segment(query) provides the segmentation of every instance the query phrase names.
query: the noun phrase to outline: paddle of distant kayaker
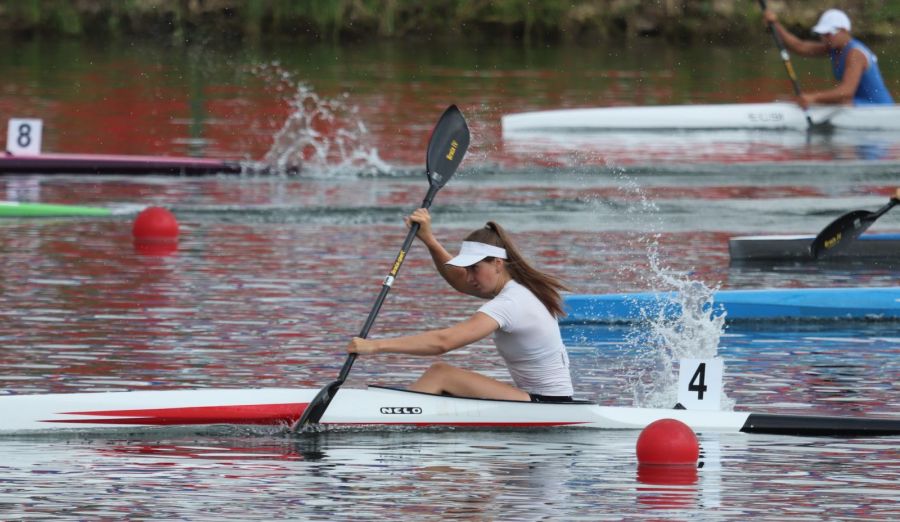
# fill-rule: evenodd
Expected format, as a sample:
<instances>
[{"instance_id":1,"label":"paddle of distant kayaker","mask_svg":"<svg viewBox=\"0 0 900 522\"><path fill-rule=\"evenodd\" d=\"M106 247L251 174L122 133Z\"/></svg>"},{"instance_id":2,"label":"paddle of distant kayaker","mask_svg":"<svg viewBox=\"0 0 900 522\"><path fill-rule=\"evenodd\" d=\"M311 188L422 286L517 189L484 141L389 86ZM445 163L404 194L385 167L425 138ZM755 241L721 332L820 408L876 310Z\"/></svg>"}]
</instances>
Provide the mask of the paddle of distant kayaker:
<instances>
[{"instance_id":1,"label":"paddle of distant kayaker","mask_svg":"<svg viewBox=\"0 0 900 522\"><path fill-rule=\"evenodd\" d=\"M893 100L882 77L875 54L865 45L850 34L851 24L849 17L843 12L837 9L829 9L822 14L812 31L820 36L818 41L800 39L782 26L778 21L777 15L767 8L764 12L764 17L778 33L787 48L797 54L810 57L821 56L830 56L834 77L839 81L838 85L830 89L803 93L798 96L798 103L805 108L813 104L850 104L855 105L878 104L893 104Z\"/></svg>"},{"instance_id":2,"label":"paddle of distant kayaker","mask_svg":"<svg viewBox=\"0 0 900 522\"><path fill-rule=\"evenodd\" d=\"M471 317L454 325L409 336L375 339L354 338L348 345L348 352L362 354L397 353L424 356L438 356L473 343L493 334L496 346L511 375L514 385L439 361L435 362L410 388L414 391L468 397L541 402L564 402L572 400L573 389L567 353L556 318L564 314L559 291L566 288L558 279L534 268L525 260L502 227L492 221L467 236L458 255L453 258L434 236L429 212L422 207L407 218L407 225L417 222L420 226L417 236L428 248L438 271L451 286L462 293L489 300Z\"/></svg>"}]
</instances>

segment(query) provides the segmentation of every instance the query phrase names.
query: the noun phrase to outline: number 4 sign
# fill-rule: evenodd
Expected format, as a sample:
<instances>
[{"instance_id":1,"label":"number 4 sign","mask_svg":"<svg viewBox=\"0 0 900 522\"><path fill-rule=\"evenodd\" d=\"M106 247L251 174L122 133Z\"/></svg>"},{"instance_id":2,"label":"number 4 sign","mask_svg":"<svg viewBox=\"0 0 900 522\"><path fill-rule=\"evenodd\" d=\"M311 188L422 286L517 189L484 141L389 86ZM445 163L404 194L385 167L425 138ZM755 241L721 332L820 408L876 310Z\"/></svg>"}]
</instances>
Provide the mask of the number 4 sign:
<instances>
[{"instance_id":1,"label":"number 4 sign","mask_svg":"<svg viewBox=\"0 0 900 522\"><path fill-rule=\"evenodd\" d=\"M42 120L38 119L20 119L14 118L9 120L8 125L8 129L6 150L15 155L38 155L41 151L42 125Z\"/></svg>"},{"instance_id":2,"label":"number 4 sign","mask_svg":"<svg viewBox=\"0 0 900 522\"><path fill-rule=\"evenodd\" d=\"M678 402L689 410L721 410L721 402L723 371L723 360L718 358L710 359L681 359L678 388Z\"/></svg>"}]
</instances>

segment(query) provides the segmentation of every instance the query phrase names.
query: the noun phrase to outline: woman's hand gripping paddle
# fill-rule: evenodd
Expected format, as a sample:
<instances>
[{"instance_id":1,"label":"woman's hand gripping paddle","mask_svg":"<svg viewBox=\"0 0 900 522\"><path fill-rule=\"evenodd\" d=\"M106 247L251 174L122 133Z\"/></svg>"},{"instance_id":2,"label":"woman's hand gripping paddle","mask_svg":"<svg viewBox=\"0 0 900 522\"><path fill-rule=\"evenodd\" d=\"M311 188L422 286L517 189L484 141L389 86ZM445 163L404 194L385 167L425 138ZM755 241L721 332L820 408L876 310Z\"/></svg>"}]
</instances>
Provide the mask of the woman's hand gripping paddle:
<instances>
[{"instance_id":1,"label":"woman's hand gripping paddle","mask_svg":"<svg viewBox=\"0 0 900 522\"><path fill-rule=\"evenodd\" d=\"M844 250L881 216L900 203L900 188L898 188L894 196L883 206L874 212L863 210L857 210L849 212L836 219L823 229L815 238L810 245L810 254L816 260Z\"/></svg>"},{"instance_id":2,"label":"woman's hand gripping paddle","mask_svg":"<svg viewBox=\"0 0 900 522\"><path fill-rule=\"evenodd\" d=\"M426 174L429 184L429 188L420 208L429 208L436 194L451 178L465 155L470 139L469 130L464 118L456 106L452 105L444 112L432 132L429 142L426 158ZM291 428L294 433L311 423L318 423L337 392L346 379L358 354L350 353L347 358L336 380L322 388L307 406L302 415ZM388 293L419 228L419 223L412 223L411 227L390 271L384 280L381 291L374 304L358 337L366 338Z\"/></svg>"}]
</instances>

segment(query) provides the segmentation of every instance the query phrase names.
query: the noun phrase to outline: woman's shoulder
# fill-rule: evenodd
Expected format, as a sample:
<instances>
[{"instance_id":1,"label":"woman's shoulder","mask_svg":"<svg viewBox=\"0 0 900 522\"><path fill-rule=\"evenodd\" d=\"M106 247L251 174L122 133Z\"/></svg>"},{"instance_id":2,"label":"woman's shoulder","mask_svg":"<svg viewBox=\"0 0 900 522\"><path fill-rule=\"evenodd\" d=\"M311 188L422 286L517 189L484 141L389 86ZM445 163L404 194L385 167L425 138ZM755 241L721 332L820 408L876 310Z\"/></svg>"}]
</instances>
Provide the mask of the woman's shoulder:
<instances>
[{"instance_id":1,"label":"woman's shoulder","mask_svg":"<svg viewBox=\"0 0 900 522\"><path fill-rule=\"evenodd\" d=\"M522 302L528 300L539 301L538 297L527 287L520 283L514 280L510 280L504 287L498 295L498 298L502 296L506 299L509 299L515 302Z\"/></svg>"},{"instance_id":2,"label":"woman's shoulder","mask_svg":"<svg viewBox=\"0 0 900 522\"><path fill-rule=\"evenodd\" d=\"M508 294L519 293L523 291L531 293L526 287L514 279L510 279L504 286L501 291L498 295Z\"/></svg>"}]
</instances>

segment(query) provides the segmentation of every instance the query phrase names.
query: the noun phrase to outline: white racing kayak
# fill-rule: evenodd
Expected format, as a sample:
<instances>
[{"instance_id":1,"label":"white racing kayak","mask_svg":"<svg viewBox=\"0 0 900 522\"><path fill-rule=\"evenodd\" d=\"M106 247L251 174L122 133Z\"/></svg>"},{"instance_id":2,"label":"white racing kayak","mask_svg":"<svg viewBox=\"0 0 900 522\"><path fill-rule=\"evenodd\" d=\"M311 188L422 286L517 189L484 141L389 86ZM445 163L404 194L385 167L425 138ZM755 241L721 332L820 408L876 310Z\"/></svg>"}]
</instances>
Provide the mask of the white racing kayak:
<instances>
[{"instance_id":1,"label":"white racing kayak","mask_svg":"<svg viewBox=\"0 0 900 522\"><path fill-rule=\"evenodd\" d=\"M472 429L485 428L585 428L607 430L640 430L658 419L671 418L684 422L696 431L725 432L748 432L801 435L900 435L900 419L886 419L758 414L745 412L609 407L586 401L567 403L537 403L450 397L375 386L364 389L340 388L321 419L320 425L342 427L374 426L445 427ZM0 396L0 434L131 427L168 426L251 425L288 426L299 417L319 390L313 389L270 388L266 389L215 389Z\"/></svg>"},{"instance_id":2,"label":"white racing kayak","mask_svg":"<svg viewBox=\"0 0 900 522\"><path fill-rule=\"evenodd\" d=\"M685 105L625 107L582 108L528 112L502 116L502 131L504 136L519 133L532 133L546 131L593 131L646 130L651 131L686 130L753 129L806 131L809 127L805 112L796 104L784 102L766 103ZM900 105L875 105L871 106L811 106L808 114L814 126L838 130L863 131L867 130L890 131L900 131Z\"/></svg>"}]
</instances>

